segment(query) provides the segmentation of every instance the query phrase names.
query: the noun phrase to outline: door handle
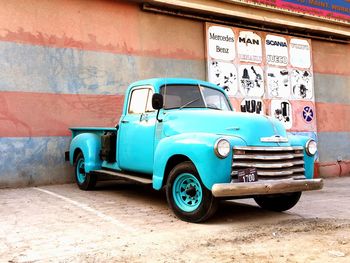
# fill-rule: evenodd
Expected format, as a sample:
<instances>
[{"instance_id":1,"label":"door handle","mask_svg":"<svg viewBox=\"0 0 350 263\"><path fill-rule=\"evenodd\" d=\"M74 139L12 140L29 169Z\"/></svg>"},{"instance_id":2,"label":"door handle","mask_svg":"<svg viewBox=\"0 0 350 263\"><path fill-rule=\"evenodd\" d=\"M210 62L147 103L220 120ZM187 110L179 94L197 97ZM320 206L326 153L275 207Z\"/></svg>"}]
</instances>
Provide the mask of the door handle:
<instances>
[{"instance_id":1,"label":"door handle","mask_svg":"<svg viewBox=\"0 0 350 263\"><path fill-rule=\"evenodd\" d=\"M121 123L128 123L130 122L126 120L122 120Z\"/></svg>"}]
</instances>

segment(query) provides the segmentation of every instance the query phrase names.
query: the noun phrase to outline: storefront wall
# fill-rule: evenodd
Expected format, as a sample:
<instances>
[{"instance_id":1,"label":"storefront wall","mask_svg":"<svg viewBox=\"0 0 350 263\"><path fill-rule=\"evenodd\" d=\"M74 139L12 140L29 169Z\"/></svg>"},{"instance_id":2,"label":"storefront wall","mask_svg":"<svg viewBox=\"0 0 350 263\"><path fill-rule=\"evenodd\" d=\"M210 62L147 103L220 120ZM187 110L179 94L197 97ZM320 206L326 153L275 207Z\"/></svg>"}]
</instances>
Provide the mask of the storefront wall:
<instances>
[{"instance_id":1,"label":"storefront wall","mask_svg":"<svg viewBox=\"0 0 350 263\"><path fill-rule=\"evenodd\" d=\"M157 14L142 12L137 4L129 2L107 1L53 1L47 0L27 1L15 0L13 1L1 1L0 18L1 27L0 34L0 156L0 188L44 184L71 182L73 173L72 169L64 160L64 151L68 150L70 138L69 126L112 126L117 123L121 112L124 91L131 82L144 78L157 77L188 77L206 79L205 44L205 30L203 22ZM336 163L338 156L344 161L350 159L349 97L350 77L349 45L317 41L312 41L317 121L320 146L320 161Z\"/></svg>"}]
</instances>

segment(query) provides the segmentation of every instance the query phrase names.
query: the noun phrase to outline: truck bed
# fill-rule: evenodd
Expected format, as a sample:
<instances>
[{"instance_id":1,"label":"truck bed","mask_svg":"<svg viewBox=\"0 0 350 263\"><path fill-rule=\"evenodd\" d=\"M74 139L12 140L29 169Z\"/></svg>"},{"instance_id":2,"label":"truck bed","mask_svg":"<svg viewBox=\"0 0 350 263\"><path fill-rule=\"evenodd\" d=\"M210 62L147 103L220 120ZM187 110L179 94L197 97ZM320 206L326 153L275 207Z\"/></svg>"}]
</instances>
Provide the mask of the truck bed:
<instances>
[{"instance_id":1,"label":"truck bed","mask_svg":"<svg viewBox=\"0 0 350 263\"><path fill-rule=\"evenodd\" d=\"M70 127L72 128L68 128L72 131L72 138L73 138L79 134L88 132L90 133L94 133L99 135L105 132L106 131L112 131L116 132L117 130L117 128L113 127Z\"/></svg>"}]
</instances>

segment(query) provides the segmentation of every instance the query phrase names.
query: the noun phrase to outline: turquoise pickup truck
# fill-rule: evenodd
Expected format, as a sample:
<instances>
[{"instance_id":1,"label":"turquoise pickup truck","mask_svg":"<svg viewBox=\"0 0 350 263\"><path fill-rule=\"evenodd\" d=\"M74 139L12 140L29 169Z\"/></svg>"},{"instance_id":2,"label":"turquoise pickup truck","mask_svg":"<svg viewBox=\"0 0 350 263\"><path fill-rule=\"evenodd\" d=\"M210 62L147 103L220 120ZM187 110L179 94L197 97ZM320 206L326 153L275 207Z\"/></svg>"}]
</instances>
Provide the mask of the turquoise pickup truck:
<instances>
[{"instance_id":1,"label":"turquoise pickup truck","mask_svg":"<svg viewBox=\"0 0 350 263\"><path fill-rule=\"evenodd\" d=\"M290 209L298 202L302 191L322 189L323 179L313 179L314 156L317 150L316 142L308 137L287 135L283 125L270 117L256 114L234 112L228 98L223 89L211 83L192 79L157 78L140 81L131 84L126 92L122 115L117 127L87 127L71 128L72 136L69 152L66 152L66 158L75 168L75 178L80 189L87 190L94 188L98 175L107 175L144 184L151 184L155 190L165 189L168 204L178 218L191 222L203 222L215 213L219 199L253 198L261 208L277 211L284 211Z\"/></svg>"}]
</instances>

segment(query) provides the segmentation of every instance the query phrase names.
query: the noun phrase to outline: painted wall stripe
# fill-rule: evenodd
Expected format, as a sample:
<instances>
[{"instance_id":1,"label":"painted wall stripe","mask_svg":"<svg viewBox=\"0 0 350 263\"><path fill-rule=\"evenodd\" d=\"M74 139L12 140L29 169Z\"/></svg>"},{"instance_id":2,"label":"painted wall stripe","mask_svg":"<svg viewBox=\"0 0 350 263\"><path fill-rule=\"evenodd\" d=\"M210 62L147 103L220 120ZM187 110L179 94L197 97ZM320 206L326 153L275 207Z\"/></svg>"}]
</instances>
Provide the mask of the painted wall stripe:
<instances>
[{"instance_id":1,"label":"painted wall stripe","mask_svg":"<svg viewBox=\"0 0 350 263\"><path fill-rule=\"evenodd\" d=\"M316 103L317 120L318 132L350 132L350 104L345 105L343 104Z\"/></svg>"},{"instance_id":2,"label":"painted wall stripe","mask_svg":"<svg viewBox=\"0 0 350 263\"><path fill-rule=\"evenodd\" d=\"M68 131L68 127L77 126L113 126L117 123L122 111L123 96L99 95L82 95L60 94L37 93L15 92L0 92L0 117L1 121L0 132L0 137L64 136L70 135L70 131Z\"/></svg>"},{"instance_id":3,"label":"painted wall stripe","mask_svg":"<svg viewBox=\"0 0 350 263\"><path fill-rule=\"evenodd\" d=\"M0 13L0 22L1 26L0 35L0 40L37 45L56 47L65 47L115 53L187 59L204 59L204 40L202 23L173 17L142 12L138 4L127 1L88 1L80 0L74 1L64 0L60 1L38 0L33 4L19 0L13 0L3 4Z\"/></svg>"},{"instance_id":4,"label":"painted wall stripe","mask_svg":"<svg viewBox=\"0 0 350 263\"><path fill-rule=\"evenodd\" d=\"M66 136L70 135L69 127L76 126L98 126L111 127L115 125L118 121L122 111L123 96L99 95L85 95L38 93L16 92L2 92L0 95L0 114L3 124L0 128L0 137L51 136ZM294 120L297 126L291 131L306 131L313 127L301 121L303 117L294 115ZM302 101L298 102L294 101L292 106L295 108L302 107L306 103Z\"/></svg>"},{"instance_id":5,"label":"painted wall stripe","mask_svg":"<svg viewBox=\"0 0 350 263\"><path fill-rule=\"evenodd\" d=\"M350 143L350 132L319 132L318 135L319 142L318 146L320 154L320 162L337 161L339 158L343 160L350 160L349 141Z\"/></svg>"},{"instance_id":6,"label":"painted wall stripe","mask_svg":"<svg viewBox=\"0 0 350 263\"><path fill-rule=\"evenodd\" d=\"M137 80L156 77L187 77L205 79L205 62L197 60L186 60L170 59L124 55L79 50L67 48L54 48L28 45L6 42L0 42L0 91L15 91L38 92L78 94L108 94L113 95L118 94L123 95L125 90L129 84Z\"/></svg>"},{"instance_id":7,"label":"painted wall stripe","mask_svg":"<svg viewBox=\"0 0 350 263\"><path fill-rule=\"evenodd\" d=\"M325 74L318 74L318 73L314 75L314 89L316 101L319 102L345 104L350 104L350 75L346 76L335 75ZM350 50L349 53L350 55Z\"/></svg>"},{"instance_id":8,"label":"painted wall stripe","mask_svg":"<svg viewBox=\"0 0 350 263\"><path fill-rule=\"evenodd\" d=\"M349 57L350 51L350 44L341 44L329 42L312 40L312 51L314 72L326 74L343 75L350 76L350 61Z\"/></svg>"},{"instance_id":9,"label":"painted wall stripe","mask_svg":"<svg viewBox=\"0 0 350 263\"><path fill-rule=\"evenodd\" d=\"M343 160L343 161L336 162L338 161L315 163L315 168L318 173L321 177L327 177L346 176L350 176L350 160Z\"/></svg>"},{"instance_id":10,"label":"painted wall stripe","mask_svg":"<svg viewBox=\"0 0 350 263\"><path fill-rule=\"evenodd\" d=\"M126 88L133 81L145 78L160 76L205 78L205 68L204 61L162 59L153 58L111 54L88 51L82 51L70 49L61 49L0 42L0 91L21 91L78 94L118 94L123 95ZM350 104L350 94L348 90L350 85L350 76L344 76L320 74L315 74L315 91L316 101L336 103Z\"/></svg>"},{"instance_id":11,"label":"painted wall stripe","mask_svg":"<svg viewBox=\"0 0 350 263\"><path fill-rule=\"evenodd\" d=\"M59 184L71 182L73 181L73 171L69 164L64 159L64 151L68 151L71 137L66 137L36 137L8 138L0 137L0 168L0 188L13 187L21 187L45 184Z\"/></svg>"},{"instance_id":12,"label":"painted wall stripe","mask_svg":"<svg viewBox=\"0 0 350 263\"><path fill-rule=\"evenodd\" d=\"M61 136L69 136L68 127L77 126L114 126L118 121L122 111L123 96L117 95L91 95L69 94L34 93L24 92L0 92L0 137L20 137ZM318 119L318 131L323 132L346 132L350 131L350 105L321 103L317 103L316 107ZM309 104L309 102L301 101L293 101L292 105L296 110L293 119L296 125L292 131L299 132L308 131L316 128L312 124L308 124L303 121L301 113L297 109Z\"/></svg>"}]
</instances>

